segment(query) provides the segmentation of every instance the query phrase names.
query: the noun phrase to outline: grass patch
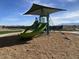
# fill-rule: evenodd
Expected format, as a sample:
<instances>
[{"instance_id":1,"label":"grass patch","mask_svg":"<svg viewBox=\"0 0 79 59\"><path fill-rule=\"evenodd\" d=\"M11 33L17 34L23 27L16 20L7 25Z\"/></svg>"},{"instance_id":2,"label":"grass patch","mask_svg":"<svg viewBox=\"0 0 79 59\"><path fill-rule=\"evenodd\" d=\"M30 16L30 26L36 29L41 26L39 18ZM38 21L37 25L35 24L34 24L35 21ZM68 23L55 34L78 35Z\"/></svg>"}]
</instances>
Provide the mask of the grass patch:
<instances>
[{"instance_id":1,"label":"grass patch","mask_svg":"<svg viewBox=\"0 0 79 59\"><path fill-rule=\"evenodd\" d=\"M0 31L0 34L4 34L11 33L18 32L22 32L20 31Z\"/></svg>"}]
</instances>

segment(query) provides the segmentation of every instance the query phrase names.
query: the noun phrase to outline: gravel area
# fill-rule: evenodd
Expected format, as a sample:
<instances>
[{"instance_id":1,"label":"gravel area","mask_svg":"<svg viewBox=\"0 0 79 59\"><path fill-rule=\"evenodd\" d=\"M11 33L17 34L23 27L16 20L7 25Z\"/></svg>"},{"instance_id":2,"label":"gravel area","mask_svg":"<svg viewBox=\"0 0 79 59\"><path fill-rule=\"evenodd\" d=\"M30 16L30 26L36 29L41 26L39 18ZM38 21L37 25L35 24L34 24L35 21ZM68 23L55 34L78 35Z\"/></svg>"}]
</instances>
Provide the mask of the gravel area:
<instances>
[{"instance_id":1,"label":"gravel area","mask_svg":"<svg viewBox=\"0 0 79 59\"><path fill-rule=\"evenodd\" d=\"M0 38L0 59L79 59L79 35L77 34L66 33L56 32L51 32L49 36L48 34L48 36L44 34L39 37L35 38L34 38L31 40L22 42L18 40L18 36L11 36Z\"/></svg>"}]
</instances>

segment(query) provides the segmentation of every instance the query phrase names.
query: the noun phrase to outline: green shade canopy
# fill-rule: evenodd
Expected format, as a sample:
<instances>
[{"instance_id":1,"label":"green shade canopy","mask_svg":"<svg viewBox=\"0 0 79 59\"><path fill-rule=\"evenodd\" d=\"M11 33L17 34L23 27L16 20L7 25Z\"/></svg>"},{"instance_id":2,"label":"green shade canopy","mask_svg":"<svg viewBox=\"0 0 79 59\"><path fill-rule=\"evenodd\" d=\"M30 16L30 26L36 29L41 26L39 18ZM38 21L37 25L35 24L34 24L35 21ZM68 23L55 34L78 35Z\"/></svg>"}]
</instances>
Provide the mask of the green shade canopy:
<instances>
[{"instance_id":1,"label":"green shade canopy","mask_svg":"<svg viewBox=\"0 0 79 59\"><path fill-rule=\"evenodd\" d=\"M64 11L64 9L55 8L43 6L41 5L33 4L30 10L25 13L24 15L28 14L35 15L44 15L42 16L46 15L45 16L51 13L57 12L60 11Z\"/></svg>"}]
</instances>

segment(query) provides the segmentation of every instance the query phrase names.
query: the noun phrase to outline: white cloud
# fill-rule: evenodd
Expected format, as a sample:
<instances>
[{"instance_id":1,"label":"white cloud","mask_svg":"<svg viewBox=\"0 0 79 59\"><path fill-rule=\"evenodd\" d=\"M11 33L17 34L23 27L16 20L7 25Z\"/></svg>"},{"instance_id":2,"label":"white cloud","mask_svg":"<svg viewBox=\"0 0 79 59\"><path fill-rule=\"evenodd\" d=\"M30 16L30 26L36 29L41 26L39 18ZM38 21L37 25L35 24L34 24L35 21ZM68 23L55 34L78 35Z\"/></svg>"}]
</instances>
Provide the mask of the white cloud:
<instances>
[{"instance_id":1,"label":"white cloud","mask_svg":"<svg viewBox=\"0 0 79 59\"><path fill-rule=\"evenodd\" d=\"M71 22L70 21L72 22L72 19L74 19L78 18L79 20L79 9L78 11L74 11L65 13L58 16L52 16L54 17L50 16L51 21L50 19L51 22L52 20L54 24L59 24L63 22L64 21L65 23L65 21L69 22L67 21Z\"/></svg>"},{"instance_id":2,"label":"white cloud","mask_svg":"<svg viewBox=\"0 0 79 59\"><path fill-rule=\"evenodd\" d=\"M79 0L58 0L61 2L77 2Z\"/></svg>"},{"instance_id":3,"label":"white cloud","mask_svg":"<svg viewBox=\"0 0 79 59\"><path fill-rule=\"evenodd\" d=\"M47 3L49 4L41 2L41 0L23 0L25 1L32 4L34 3L37 4L46 6L51 7L56 5L53 3Z\"/></svg>"},{"instance_id":4,"label":"white cloud","mask_svg":"<svg viewBox=\"0 0 79 59\"><path fill-rule=\"evenodd\" d=\"M70 18L79 17L79 11L74 11L76 12L70 12L66 14L65 18Z\"/></svg>"},{"instance_id":5,"label":"white cloud","mask_svg":"<svg viewBox=\"0 0 79 59\"><path fill-rule=\"evenodd\" d=\"M79 17L79 11L72 11L74 12L69 12L65 13L60 16L51 17L54 19L65 19L72 18Z\"/></svg>"},{"instance_id":6,"label":"white cloud","mask_svg":"<svg viewBox=\"0 0 79 59\"><path fill-rule=\"evenodd\" d=\"M41 5L50 7L54 7L57 6L53 3L45 4L47 3L38 3Z\"/></svg>"},{"instance_id":7,"label":"white cloud","mask_svg":"<svg viewBox=\"0 0 79 59\"><path fill-rule=\"evenodd\" d=\"M41 1L39 0L24 0L24 2L33 3L39 3Z\"/></svg>"},{"instance_id":8,"label":"white cloud","mask_svg":"<svg viewBox=\"0 0 79 59\"><path fill-rule=\"evenodd\" d=\"M66 0L69 2L76 2L78 0Z\"/></svg>"}]
</instances>

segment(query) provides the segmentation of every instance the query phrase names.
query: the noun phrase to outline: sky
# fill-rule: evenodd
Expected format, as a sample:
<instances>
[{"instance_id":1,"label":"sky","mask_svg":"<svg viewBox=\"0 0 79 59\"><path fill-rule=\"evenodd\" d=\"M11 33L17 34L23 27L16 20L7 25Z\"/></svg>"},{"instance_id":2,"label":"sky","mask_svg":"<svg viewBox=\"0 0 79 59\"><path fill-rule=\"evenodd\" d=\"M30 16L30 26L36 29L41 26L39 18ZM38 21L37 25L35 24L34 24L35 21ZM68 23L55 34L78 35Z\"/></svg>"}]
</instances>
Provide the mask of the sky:
<instances>
[{"instance_id":1,"label":"sky","mask_svg":"<svg viewBox=\"0 0 79 59\"><path fill-rule=\"evenodd\" d=\"M57 25L67 23L79 23L79 0L0 0L0 25L9 25L7 26L16 25L26 25L27 26L32 25L35 20L36 19L34 18L39 16L29 15L23 15L24 13L28 11L31 7L33 3L34 3L46 6L50 7L54 8L53 7L62 9L66 9L68 11L63 11L50 14L50 25Z\"/></svg>"}]
</instances>

